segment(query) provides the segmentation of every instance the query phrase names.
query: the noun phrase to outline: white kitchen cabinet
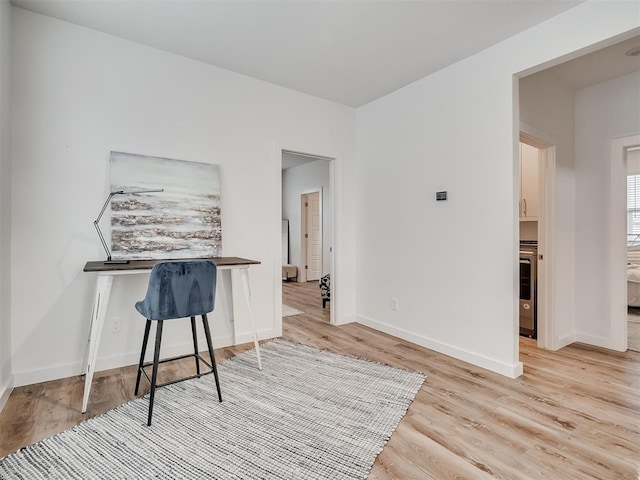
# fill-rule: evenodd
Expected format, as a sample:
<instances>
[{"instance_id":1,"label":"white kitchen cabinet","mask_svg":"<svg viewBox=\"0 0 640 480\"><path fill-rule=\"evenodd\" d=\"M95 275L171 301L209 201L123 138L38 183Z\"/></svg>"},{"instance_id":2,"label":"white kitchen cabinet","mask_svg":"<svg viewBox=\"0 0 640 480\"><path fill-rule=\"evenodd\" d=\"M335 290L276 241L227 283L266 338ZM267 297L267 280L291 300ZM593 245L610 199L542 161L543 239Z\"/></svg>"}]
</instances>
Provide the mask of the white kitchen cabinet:
<instances>
[{"instance_id":1,"label":"white kitchen cabinet","mask_svg":"<svg viewBox=\"0 0 640 480\"><path fill-rule=\"evenodd\" d=\"M520 217L520 221L537 221L539 212L539 150L535 147L520 142Z\"/></svg>"}]
</instances>

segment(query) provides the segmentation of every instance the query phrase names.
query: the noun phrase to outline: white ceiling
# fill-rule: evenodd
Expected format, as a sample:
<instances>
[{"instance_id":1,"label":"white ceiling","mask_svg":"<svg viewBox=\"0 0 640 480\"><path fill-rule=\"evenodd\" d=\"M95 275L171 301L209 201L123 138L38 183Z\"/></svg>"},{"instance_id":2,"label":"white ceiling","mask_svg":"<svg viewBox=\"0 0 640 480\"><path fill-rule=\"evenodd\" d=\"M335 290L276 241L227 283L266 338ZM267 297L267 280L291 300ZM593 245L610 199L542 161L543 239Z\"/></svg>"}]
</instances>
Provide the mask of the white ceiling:
<instances>
[{"instance_id":1,"label":"white ceiling","mask_svg":"<svg viewBox=\"0 0 640 480\"><path fill-rule=\"evenodd\" d=\"M416 1L394 0L288 0L12 0L13 5L201 61L285 87L354 107L363 105L459 60L465 58L577 5L579 0L428 0Z\"/></svg>"},{"instance_id":2,"label":"white ceiling","mask_svg":"<svg viewBox=\"0 0 640 480\"><path fill-rule=\"evenodd\" d=\"M282 170L292 168L306 164L312 162L320 160L325 161L332 160L329 158L323 157L297 153L288 151L282 151Z\"/></svg>"},{"instance_id":3,"label":"white ceiling","mask_svg":"<svg viewBox=\"0 0 640 480\"><path fill-rule=\"evenodd\" d=\"M636 36L573 59L542 71L534 75L548 76L561 83L570 90L577 90L624 75L640 71L640 55L628 56L624 53L636 48L640 48L640 36Z\"/></svg>"},{"instance_id":4,"label":"white ceiling","mask_svg":"<svg viewBox=\"0 0 640 480\"><path fill-rule=\"evenodd\" d=\"M282 156L282 170L284 170L295 167L318 160L320 158L304 155L300 155L295 153L283 151Z\"/></svg>"}]
</instances>

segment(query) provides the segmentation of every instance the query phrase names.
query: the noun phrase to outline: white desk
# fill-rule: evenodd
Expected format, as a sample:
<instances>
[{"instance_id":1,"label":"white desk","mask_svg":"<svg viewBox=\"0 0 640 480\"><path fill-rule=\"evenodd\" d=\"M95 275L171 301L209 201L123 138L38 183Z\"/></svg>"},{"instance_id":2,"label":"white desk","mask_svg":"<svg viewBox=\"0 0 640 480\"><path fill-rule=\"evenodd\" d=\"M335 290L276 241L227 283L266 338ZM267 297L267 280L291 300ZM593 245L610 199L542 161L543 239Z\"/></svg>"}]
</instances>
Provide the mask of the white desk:
<instances>
[{"instance_id":1,"label":"white desk","mask_svg":"<svg viewBox=\"0 0 640 480\"><path fill-rule=\"evenodd\" d=\"M97 278L91 317L91 323L85 372L85 382L82 409L82 413L86 412L103 328L114 276L148 273L155 264L164 260L133 260L126 264L106 264L102 261L87 262L83 271L96 273ZM216 263L218 270L231 270L231 288L234 316L241 299L245 302L252 331L257 358L258 368L262 369L258 339L251 307L251 298L248 275L249 266L261 262L237 257L219 257L209 259ZM234 320L234 342L235 340L235 327L236 323ZM240 281L241 289L236 285Z\"/></svg>"}]
</instances>

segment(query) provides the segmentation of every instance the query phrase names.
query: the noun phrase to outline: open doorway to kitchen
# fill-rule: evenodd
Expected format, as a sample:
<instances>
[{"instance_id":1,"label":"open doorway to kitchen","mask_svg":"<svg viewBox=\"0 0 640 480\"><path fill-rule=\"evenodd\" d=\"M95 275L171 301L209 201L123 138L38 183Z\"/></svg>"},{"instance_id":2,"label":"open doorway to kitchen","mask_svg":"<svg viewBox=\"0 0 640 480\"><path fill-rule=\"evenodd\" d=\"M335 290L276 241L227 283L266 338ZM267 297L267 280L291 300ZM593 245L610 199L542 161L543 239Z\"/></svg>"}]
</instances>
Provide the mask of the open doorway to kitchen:
<instances>
[{"instance_id":1,"label":"open doorway to kitchen","mask_svg":"<svg viewBox=\"0 0 640 480\"><path fill-rule=\"evenodd\" d=\"M553 181L555 174L555 148L548 139L544 140L530 131L524 131L520 131L519 142L520 187L519 208L520 253L519 258L519 290L520 294L519 305L519 334L537 340L539 346L547 346L551 329L553 287L550 269L553 256L551 249L553 232L550 227L553 208Z\"/></svg>"}]
</instances>

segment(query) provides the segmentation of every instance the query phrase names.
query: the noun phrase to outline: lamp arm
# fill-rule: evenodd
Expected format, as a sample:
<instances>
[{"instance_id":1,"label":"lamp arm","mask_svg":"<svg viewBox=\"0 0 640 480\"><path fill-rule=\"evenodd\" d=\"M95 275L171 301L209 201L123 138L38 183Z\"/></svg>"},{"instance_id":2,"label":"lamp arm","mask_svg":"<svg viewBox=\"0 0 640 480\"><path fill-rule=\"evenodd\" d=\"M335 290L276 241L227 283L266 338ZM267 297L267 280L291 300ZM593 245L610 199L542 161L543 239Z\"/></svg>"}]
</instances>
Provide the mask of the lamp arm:
<instances>
[{"instance_id":1,"label":"lamp arm","mask_svg":"<svg viewBox=\"0 0 640 480\"><path fill-rule=\"evenodd\" d=\"M97 224L100 220L110 202L113 197L114 196L118 194L123 194L124 192L125 191L122 190L118 191L110 192L98 216L94 222L94 224Z\"/></svg>"},{"instance_id":2,"label":"lamp arm","mask_svg":"<svg viewBox=\"0 0 640 480\"><path fill-rule=\"evenodd\" d=\"M112 261L111 253L107 245L103 235L99 226L99 222L103 215L113 196L124 193L123 189L118 191L110 192L110 193L105 202L98 216L94 222L94 226L98 234L103 247L107 255L107 261Z\"/></svg>"},{"instance_id":3,"label":"lamp arm","mask_svg":"<svg viewBox=\"0 0 640 480\"><path fill-rule=\"evenodd\" d=\"M94 222L94 226L98 234L100 240L105 251L107 256L107 263L128 263L130 260L118 260L112 261L111 253L109 249L99 226L99 223L103 215L113 196L121 194L135 194L148 193L163 192L165 189L145 189L143 190L138 190L128 191L122 190L114 191L110 192L98 216Z\"/></svg>"},{"instance_id":4,"label":"lamp arm","mask_svg":"<svg viewBox=\"0 0 640 480\"><path fill-rule=\"evenodd\" d=\"M94 220L94 225L98 234L99 238L106 253L107 257L107 261L111 261L111 254L105 241L102 233L97 223Z\"/></svg>"}]
</instances>

